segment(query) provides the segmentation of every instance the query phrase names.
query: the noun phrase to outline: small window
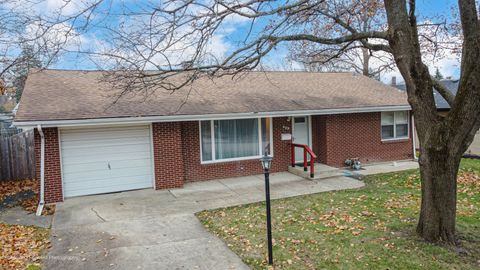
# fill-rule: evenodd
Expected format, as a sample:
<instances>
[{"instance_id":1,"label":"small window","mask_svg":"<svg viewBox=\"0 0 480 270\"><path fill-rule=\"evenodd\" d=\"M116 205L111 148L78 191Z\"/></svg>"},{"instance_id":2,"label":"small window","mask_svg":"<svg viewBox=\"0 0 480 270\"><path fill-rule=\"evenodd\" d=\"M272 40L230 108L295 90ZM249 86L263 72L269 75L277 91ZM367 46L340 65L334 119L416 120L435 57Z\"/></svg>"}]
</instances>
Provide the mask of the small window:
<instances>
[{"instance_id":1,"label":"small window","mask_svg":"<svg viewBox=\"0 0 480 270\"><path fill-rule=\"evenodd\" d=\"M295 117L294 121L296 122L294 123L304 123L305 121L305 117Z\"/></svg>"},{"instance_id":2,"label":"small window","mask_svg":"<svg viewBox=\"0 0 480 270\"><path fill-rule=\"evenodd\" d=\"M381 135L383 140L396 139L409 138L409 120L407 111L399 111L395 112L381 112Z\"/></svg>"},{"instance_id":3,"label":"small window","mask_svg":"<svg viewBox=\"0 0 480 270\"><path fill-rule=\"evenodd\" d=\"M207 161L212 160L212 138L211 125L211 121L201 121L201 130L202 130L201 134L202 160Z\"/></svg>"}]
</instances>

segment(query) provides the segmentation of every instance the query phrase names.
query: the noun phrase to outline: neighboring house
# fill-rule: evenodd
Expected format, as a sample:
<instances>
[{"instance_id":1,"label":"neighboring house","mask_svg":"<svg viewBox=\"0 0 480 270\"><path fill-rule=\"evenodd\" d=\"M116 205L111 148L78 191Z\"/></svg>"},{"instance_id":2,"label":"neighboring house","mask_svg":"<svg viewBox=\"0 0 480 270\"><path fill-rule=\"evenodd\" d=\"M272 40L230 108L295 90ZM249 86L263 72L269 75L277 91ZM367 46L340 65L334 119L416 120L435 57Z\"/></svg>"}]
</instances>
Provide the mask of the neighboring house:
<instances>
[{"instance_id":1,"label":"neighboring house","mask_svg":"<svg viewBox=\"0 0 480 270\"><path fill-rule=\"evenodd\" d=\"M41 152L41 133L44 133L45 153L44 163L45 197L47 202L58 202L68 197L145 188L163 189L181 187L186 182L259 174L263 172L259 160L264 149L269 145L269 152L273 157L272 172L287 171L291 161L291 142L305 144L318 155L316 162L342 167L346 158L358 157L363 162L372 162L413 159L412 130L408 105L405 93L364 76L348 73L264 72L249 72L233 79L229 76L213 79L198 79L193 85L172 93L160 90L145 97L142 93L130 94L113 103L119 91L102 81L102 73L94 71L45 70L29 74L14 124L23 128L35 128L37 175L40 176ZM303 162L302 149L296 149L296 161Z\"/></svg>"},{"instance_id":2,"label":"neighboring house","mask_svg":"<svg viewBox=\"0 0 480 270\"><path fill-rule=\"evenodd\" d=\"M450 109L450 107L448 103L441 95L437 90L434 90L434 98L437 109L439 113L444 115L448 113ZM480 131L477 131L477 134L474 139L466 153L476 155L480 155ZM459 80L444 79L440 81L453 95L456 95L458 90ZM396 85L397 88L403 91L407 90L405 84L400 85ZM416 143L418 140L416 138ZM419 146L418 142L417 146Z\"/></svg>"},{"instance_id":3,"label":"neighboring house","mask_svg":"<svg viewBox=\"0 0 480 270\"><path fill-rule=\"evenodd\" d=\"M450 107L446 100L444 99L438 91L434 89L434 98L436 106L438 111L443 112L448 112L450 109ZM445 79L444 79L440 81L453 95L456 95L458 88L459 80ZM396 85L397 88L403 91L407 90L406 89L406 85L404 84L403 84Z\"/></svg>"},{"instance_id":4,"label":"neighboring house","mask_svg":"<svg viewBox=\"0 0 480 270\"><path fill-rule=\"evenodd\" d=\"M13 128L12 129L12 124L14 116L12 113L8 113L0 112L0 136L7 136L11 134L16 134L15 130L17 129Z\"/></svg>"},{"instance_id":5,"label":"neighboring house","mask_svg":"<svg viewBox=\"0 0 480 270\"><path fill-rule=\"evenodd\" d=\"M14 115L13 111L16 105L15 99L12 97L8 95L1 95L0 98L0 136L10 136L10 135L18 133L18 130L12 126Z\"/></svg>"}]
</instances>

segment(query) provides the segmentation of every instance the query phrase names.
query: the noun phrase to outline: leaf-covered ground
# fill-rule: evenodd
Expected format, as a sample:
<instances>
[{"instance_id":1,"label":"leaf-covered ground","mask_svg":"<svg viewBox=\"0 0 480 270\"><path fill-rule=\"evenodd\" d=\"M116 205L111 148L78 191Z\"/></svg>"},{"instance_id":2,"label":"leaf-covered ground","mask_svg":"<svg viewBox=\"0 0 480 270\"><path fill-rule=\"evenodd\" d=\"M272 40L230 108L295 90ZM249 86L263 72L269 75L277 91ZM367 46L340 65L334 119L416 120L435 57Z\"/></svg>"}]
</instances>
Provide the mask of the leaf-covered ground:
<instances>
[{"instance_id":1,"label":"leaf-covered ground","mask_svg":"<svg viewBox=\"0 0 480 270\"><path fill-rule=\"evenodd\" d=\"M46 229L33 226L11 225L0 223L0 269L30 269L28 270L40 269L41 256L50 245L49 238L49 229ZM19 181L14 181L0 182L0 211L6 207L13 207L19 205L28 211L34 213L38 204L38 189L39 191L38 181L32 180L23 180ZM43 215L53 214L55 210L55 205L44 206Z\"/></svg>"},{"instance_id":2,"label":"leaf-covered ground","mask_svg":"<svg viewBox=\"0 0 480 270\"><path fill-rule=\"evenodd\" d=\"M366 187L355 190L331 192L272 201L274 251L275 269L480 269L480 160L463 160L459 176L458 196L457 229L459 245L454 248L426 243L416 236L415 229L419 211L420 199L420 182L417 170L370 176L365 179ZM225 241L229 247L254 269L266 269L266 258L265 205L261 203L202 212L197 215L206 227Z\"/></svg>"},{"instance_id":3,"label":"leaf-covered ground","mask_svg":"<svg viewBox=\"0 0 480 270\"><path fill-rule=\"evenodd\" d=\"M40 258L44 252L50 245L49 238L49 230L32 226L11 225L1 224L0 222L0 269L40 269Z\"/></svg>"},{"instance_id":4,"label":"leaf-covered ground","mask_svg":"<svg viewBox=\"0 0 480 270\"><path fill-rule=\"evenodd\" d=\"M5 181L0 181L0 210L5 207L11 207L19 205L23 207L27 211L33 213L36 211L39 200L39 181L32 179L25 179L27 180ZM55 205L46 205L43 210L42 215L52 215L55 211Z\"/></svg>"}]
</instances>

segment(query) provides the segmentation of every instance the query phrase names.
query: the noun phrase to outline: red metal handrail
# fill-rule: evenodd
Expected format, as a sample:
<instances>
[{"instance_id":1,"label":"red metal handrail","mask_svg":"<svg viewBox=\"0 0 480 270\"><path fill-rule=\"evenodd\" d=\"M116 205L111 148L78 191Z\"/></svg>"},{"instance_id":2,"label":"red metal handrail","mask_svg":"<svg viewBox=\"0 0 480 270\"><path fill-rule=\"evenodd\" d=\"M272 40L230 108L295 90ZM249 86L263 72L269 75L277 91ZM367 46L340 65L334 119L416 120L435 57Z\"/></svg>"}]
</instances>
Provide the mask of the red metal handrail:
<instances>
[{"instance_id":1,"label":"red metal handrail","mask_svg":"<svg viewBox=\"0 0 480 270\"><path fill-rule=\"evenodd\" d=\"M311 155L310 156L310 177L314 178L314 161L317 157L315 153L305 144L298 144L292 143L291 146L291 163L292 167L295 167L295 147L303 148L303 163L304 171L307 171L307 154Z\"/></svg>"}]
</instances>

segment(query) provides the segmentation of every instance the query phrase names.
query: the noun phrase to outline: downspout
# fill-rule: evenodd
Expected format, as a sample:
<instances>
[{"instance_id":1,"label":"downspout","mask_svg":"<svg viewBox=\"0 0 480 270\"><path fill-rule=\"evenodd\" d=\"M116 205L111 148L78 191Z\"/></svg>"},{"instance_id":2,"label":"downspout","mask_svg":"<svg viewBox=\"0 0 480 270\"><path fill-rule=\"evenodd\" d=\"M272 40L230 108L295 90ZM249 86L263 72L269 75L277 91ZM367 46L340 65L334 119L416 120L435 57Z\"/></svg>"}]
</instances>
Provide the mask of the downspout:
<instances>
[{"instance_id":1,"label":"downspout","mask_svg":"<svg viewBox=\"0 0 480 270\"><path fill-rule=\"evenodd\" d=\"M415 161L418 161L418 159L416 151L416 137L415 128L414 117L412 114L412 141L413 153L413 157Z\"/></svg>"},{"instance_id":2,"label":"downspout","mask_svg":"<svg viewBox=\"0 0 480 270\"><path fill-rule=\"evenodd\" d=\"M41 144L40 165L40 200L36 213L37 216L40 216L43 210L44 204L44 177L45 157L45 139L44 134L42 130L41 125L38 125L37 128L38 131L41 139Z\"/></svg>"}]
</instances>

